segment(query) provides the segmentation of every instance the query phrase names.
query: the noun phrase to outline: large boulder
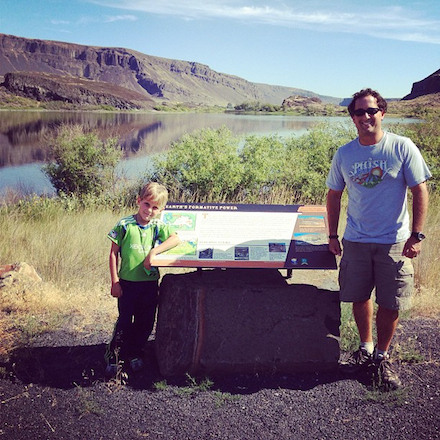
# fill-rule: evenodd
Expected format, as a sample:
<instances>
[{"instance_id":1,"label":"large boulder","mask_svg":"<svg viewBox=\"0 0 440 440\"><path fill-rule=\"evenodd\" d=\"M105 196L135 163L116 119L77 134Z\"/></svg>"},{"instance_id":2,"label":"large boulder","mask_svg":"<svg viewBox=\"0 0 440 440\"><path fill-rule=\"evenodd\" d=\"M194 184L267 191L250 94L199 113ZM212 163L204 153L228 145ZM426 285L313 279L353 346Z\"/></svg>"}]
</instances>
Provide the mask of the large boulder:
<instances>
[{"instance_id":1,"label":"large boulder","mask_svg":"<svg viewBox=\"0 0 440 440\"><path fill-rule=\"evenodd\" d=\"M205 373L230 373L319 371L336 368L340 353L339 346L340 305L337 291L320 289L313 285L289 283L277 270L245 269L229 269L225 270L207 270L189 273L165 275L161 284L156 335L156 352L161 373L165 376Z\"/></svg>"}]
</instances>

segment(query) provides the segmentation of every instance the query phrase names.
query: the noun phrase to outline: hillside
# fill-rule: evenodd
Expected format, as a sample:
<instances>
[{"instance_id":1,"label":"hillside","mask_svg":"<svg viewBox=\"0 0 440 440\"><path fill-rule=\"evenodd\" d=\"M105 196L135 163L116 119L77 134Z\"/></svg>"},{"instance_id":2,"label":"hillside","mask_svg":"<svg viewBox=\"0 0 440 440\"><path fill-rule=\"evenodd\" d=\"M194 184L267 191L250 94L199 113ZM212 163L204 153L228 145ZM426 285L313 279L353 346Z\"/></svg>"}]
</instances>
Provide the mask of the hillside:
<instances>
[{"instance_id":1,"label":"hillside","mask_svg":"<svg viewBox=\"0 0 440 440\"><path fill-rule=\"evenodd\" d=\"M150 98L140 93L117 85L69 76L62 76L49 73L27 72L18 72L16 73L6 73L3 86L10 92L16 95L45 102L58 101L80 106L109 106L123 110L152 108L155 102Z\"/></svg>"},{"instance_id":2,"label":"hillside","mask_svg":"<svg viewBox=\"0 0 440 440\"><path fill-rule=\"evenodd\" d=\"M438 111L440 108L440 92L417 96L412 99L405 98L399 101L392 101L388 103L388 113L393 114L397 114L412 117L416 115L422 117L426 112L433 111Z\"/></svg>"},{"instance_id":3,"label":"hillside","mask_svg":"<svg viewBox=\"0 0 440 440\"><path fill-rule=\"evenodd\" d=\"M39 72L80 78L118 85L160 102L177 102L194 105L218 105L225 106L229 103L235 105L247 101L258 101L279 105L287 96L296 95L319 98L324 102L338 104L341 100L337 98L322 96L306 90L281 86L253 83L239 77L217 72L200 63L162 58L123 48L87 46L69 43L22 38L10 35L0 34L0 75L13 72Z\"/></svg>"}]
</instances>

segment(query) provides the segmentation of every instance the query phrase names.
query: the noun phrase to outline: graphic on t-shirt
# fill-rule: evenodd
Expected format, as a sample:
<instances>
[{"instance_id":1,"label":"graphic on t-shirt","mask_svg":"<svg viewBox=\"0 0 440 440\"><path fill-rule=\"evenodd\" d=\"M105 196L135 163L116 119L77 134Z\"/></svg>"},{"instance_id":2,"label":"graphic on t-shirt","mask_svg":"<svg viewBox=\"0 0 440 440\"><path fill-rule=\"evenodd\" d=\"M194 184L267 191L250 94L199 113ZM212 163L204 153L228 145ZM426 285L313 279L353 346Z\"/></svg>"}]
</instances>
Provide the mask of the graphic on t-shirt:
<instances>
[{"instance_id":1,"label":"graphic on t-shirt","mask_svg":"<svg viewBox=\"0 0 440 440\"><path fill-rule=\"evenodd\" d=\"M387 160L374 160L370 157L368 160L360 162L355 162L352 166L352 171L350 171L349 176L353 182L368 188L372 188L381 183L386 175L391 170L387 166Z\"/></svg>"}]
</instances>

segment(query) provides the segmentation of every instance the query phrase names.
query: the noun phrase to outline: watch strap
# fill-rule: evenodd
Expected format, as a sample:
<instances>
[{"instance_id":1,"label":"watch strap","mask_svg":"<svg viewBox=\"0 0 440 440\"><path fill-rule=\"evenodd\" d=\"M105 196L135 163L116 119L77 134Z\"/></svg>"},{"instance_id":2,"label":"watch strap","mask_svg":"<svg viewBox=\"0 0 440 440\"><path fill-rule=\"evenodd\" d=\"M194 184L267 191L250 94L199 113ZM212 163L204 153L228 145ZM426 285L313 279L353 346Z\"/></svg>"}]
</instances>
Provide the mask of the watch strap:
<instances>
[{"instance_id":1,"label":"watch strap","mask_svg":"<svg viewBox=\"0 0 440 440\"><path fill-rule=\"evenodd\" d=\"M412 232L411 234L411 238L412 237L418 240L419 241L421 241L426 238L424 234L421 232Z\"/></svg>"}]
</instances>

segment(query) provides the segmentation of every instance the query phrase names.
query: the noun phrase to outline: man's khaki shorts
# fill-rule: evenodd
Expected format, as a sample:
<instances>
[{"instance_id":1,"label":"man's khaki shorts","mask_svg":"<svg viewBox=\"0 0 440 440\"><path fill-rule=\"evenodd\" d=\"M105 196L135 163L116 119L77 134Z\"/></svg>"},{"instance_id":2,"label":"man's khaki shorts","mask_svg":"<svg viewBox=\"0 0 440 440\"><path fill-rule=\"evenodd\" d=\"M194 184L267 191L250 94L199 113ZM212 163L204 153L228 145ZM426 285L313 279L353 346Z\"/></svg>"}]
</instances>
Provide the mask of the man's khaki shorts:
<instances>
[{"instance_id":1,"label":"man's khaki shorts","mask_svg":"<svg viewBox=\"0 0 440 440\"><path fill-rule=\"evenodd\" d=\"M342 239L343 252L339 271L340 298L341 302L362 302L369 299L374 288L376 289L376 303L385 308L393 310L408 310L411 306L411 299L414 283L414 271L412 263L409 258L402 256L404 242L392 244L358 243Z\"/></svg>"}]
</instances>

